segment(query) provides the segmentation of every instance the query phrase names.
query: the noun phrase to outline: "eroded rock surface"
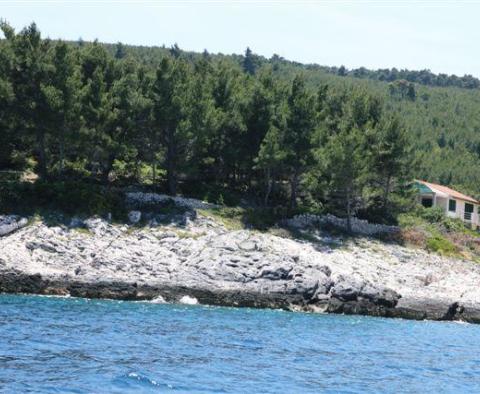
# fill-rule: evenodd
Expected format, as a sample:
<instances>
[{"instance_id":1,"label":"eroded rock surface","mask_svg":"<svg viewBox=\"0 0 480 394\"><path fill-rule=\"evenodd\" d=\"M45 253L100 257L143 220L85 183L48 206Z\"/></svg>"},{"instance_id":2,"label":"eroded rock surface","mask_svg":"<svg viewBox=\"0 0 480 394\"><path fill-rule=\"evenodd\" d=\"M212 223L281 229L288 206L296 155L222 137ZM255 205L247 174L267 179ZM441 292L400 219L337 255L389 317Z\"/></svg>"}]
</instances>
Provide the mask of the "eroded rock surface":
<instances>
[{"instance_id":1,"label":"eroded rock surface","mask_svg":"<svg viewBox=\"0 0 480 394\"><path fill-rule=\"evenodd\" d=\"M294 310L355 314L423 319L480 321L480 267L472 262L449 259L419 251L366 239L344 242L327 238L325 242L305 242L247 230L230 231L208 218L196 216L181 224L160 224L140 229L127 226L113 225L101 219L78 220L69 227L49 227L42 223L35 223L0 238L0 291L12 293L34 293L134 300L146 299L176 302L195 299L202 304L280 308Z\"/></svg>"}]
</instances>

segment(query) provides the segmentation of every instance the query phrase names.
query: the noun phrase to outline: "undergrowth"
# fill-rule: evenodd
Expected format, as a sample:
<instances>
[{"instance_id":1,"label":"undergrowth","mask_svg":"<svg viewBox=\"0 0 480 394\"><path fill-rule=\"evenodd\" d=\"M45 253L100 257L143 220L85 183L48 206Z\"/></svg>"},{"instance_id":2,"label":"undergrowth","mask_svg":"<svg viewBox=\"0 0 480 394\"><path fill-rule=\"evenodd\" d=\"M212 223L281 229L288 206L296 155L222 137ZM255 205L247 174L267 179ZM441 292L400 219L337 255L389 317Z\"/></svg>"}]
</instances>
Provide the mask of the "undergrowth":
<instances>
[{"instance_id":1,"label":"undergrowth","mask_svg":"<svg viewBox=\"0 0 480 394\"><path fill-rule=\"evenodd\" d=\"M408 245L413 245L443 255L472 260L480 262L480 233L470 228L459 219L449 218L444 215L443 211L437 208L427 208L419 207L409 213L399 215L398 222L399 220L400 231L398 238L398 242Z\"/></svg>"}]
</instances>

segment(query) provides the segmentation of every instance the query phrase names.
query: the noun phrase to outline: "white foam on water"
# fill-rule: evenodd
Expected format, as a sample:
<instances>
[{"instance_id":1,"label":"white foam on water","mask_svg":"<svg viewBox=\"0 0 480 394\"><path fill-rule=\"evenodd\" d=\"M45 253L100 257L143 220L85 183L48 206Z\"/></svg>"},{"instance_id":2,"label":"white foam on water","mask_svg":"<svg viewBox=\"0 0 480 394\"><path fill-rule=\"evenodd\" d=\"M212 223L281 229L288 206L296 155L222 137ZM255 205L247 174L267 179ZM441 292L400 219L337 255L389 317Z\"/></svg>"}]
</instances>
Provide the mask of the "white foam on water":
<instances>
[{"instance_id":1,"label":"white foam on water","mask_svg":"<svg viewBox=\"0 0 480 394\"><path fill-rule=\"evenodd\" d=\"M157 304L165 304L168 302L160 295L156 297L149 301L150 303Z\"/></svg>"},{"instance_id":2,"label":"white foam on water","mask_svg":"<svg viewBox=\"0 0 480 394\"><path fill-rule=\"evenodd\" d=\"M179 303L187 305L196 305L198 304L198 300L194 297L191 297L187 295L186 295L181 298L180 297Z\"/></svg>"},{"instance_id":3,"label":"white foam on water","mask_svg":"<svg viewBox=\"0 0 480 394\"><path fill-rule=\"evenodd\" d=\"M465 321L457 320L453 320L452 323L463 325L471 325L471 323Z\"/></svg>"}]
</instances>

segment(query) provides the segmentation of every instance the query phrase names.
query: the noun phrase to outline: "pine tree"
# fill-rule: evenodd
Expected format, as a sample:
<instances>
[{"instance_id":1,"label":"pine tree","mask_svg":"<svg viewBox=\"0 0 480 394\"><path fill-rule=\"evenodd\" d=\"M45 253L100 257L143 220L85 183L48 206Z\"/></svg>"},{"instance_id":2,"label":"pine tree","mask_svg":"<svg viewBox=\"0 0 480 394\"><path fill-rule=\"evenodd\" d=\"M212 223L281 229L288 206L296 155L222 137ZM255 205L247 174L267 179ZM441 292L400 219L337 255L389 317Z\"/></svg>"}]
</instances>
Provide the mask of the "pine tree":
<instances>
[{"instance_id":1,"label":"pine tree","mask_svg":"<svg viewBox=\"0 0 480 394\"><path fill-rule=\"evenodd\" d=\"M340 214L347 217L347 229L351 232L351 220L358 210L364 203L363 197L372 169L371 157L373 136L380 117L378 102L360 90L350 92L348 101L344 102L340 111L337 107L338 98L332 98L334 105L326 104L324 118L330 121L323 123L320 129L323 134L322 145L315 147L315 153L316 165L310 176L311 189L317 189L322 188L327 191L323 194L332 209L340 209ZM334 129L330 126L335 123Z\"/></svg>"},{"instance_id":2,"label":"pine tree","mask_svg":"<svg viewBox=\"0 0 480 394\"><path fill-rule=\"evenodd\" d=\"M123 162L126 168L137 175L138 155L138 147L136 144L142 126L141 122L144 111L145 102L139 84L137 69L138 65L132 61L127 61L116 66L119 67L118 76L111 89L111 94L109 101L108 121L106 123L106 143L105 147L108 152L108 159L106 173L108 174L113 168L115 161Z\"/></svg>"},{"instance_id":3,"label":"pine tree","mask_svg":"<svg viewBox=\"0 0 480 394\"><path fill-rule=\"evenodd\" d=\"M21 139L17 132L15 134L13 125L15 121L15 111L13 107L15 97L13 87L10 81L11 69L11 61L13 54L4 46L0 48L0 169L12 167L13 163L11 161L14 150L21 148Z\"/></svg>"},{"instance_id":4,"label":"pine tree","mask_svg":"<svg viewBox=\"0 0 480 394\"><path fill-rule=\"evenodd\" d=\"M126 51L125 46L120 42L119 41L116 45L115 52L115 59L123 59L126 55L127 54Z\"/></svg>"},{"instance_id":5,"label":"pine tree","mask_svg":"<svg viewBox=\"0 0 480 394\"><path fill-rule=\"evenodd\" d=\"M308 167L311 161L311 141L316 125L316 120L315 101L314 96L306 89L304 78L298 74L292 83L287 102L286 128L284 137L285 163L290 185L290 207L296 207L297 201L297 194L300 178L302 174Z\"/></svg>"},{"instance_id":6,"label":"pine tree","mask_svg":"<svg viewBox=\"0 0 480 394\"><path fill-rule=\"evenodd\" d=\"M271 128L274 115L274 96L276 88L271 73L265 72L256 80L252 83L251 89L247 93L249 99L246 111L246 133L241 142L241 144L238 148L242 150L241 156L243 157L242 164L242 169L246 176L247 185L251 186L252 182L254 161L259 153L260 147L267 133Z\"/></svg>"},{"instance_id":7,"label":"pine tree","mask_svg":"<svg viewBox=\"0 0 480 394\"><path fill-rule=\"evenodd\" d=\"M149 68L144 65L139 65L137 69L136 76L138 85L137 98L138 102L136 114L135 131L132 140L138 154L137 159L147 162L151 165L151 181L153 186L156 187L157 173L157 158L158 154L161 149L158 134L155 126L154 128L153 105L152 90L155 77L154 73L150 72Z\"/></svg>"},{"instance_id":8,"label":"pine tree","mask_svg":"<svg viewBox=\"0 0 480 394\"><path fill-rule=\"evenodd\" d=\"M184 104L184 111L185 117L183 122L184 128L188 142L188 150L184 168L184 172L194 179L202 179L207 180L208 174L204 173L206 165L208 161L208 150L209 146L212 142L212 133L216 130L214 101L212 95L212 69L207 57L203 57L194 64L194 71L188 80Z\"/></svg>"},{"instance_id":9,"label":"pine tree","mask_svg":"<svg viewBox=\"0 0 480 394\"><path fill-rule=\"evenodd\" d=\"M69 46L62 42L58 42L55 46L52 60L53 68L50 74L49 86L45 88L48 98L52 121L52 128L51 132L59 151L59 172L62 177L65 167L67 145L70 152L77 143L74 136L81 126L80 111L81 110L77 93L80 88L80 77L78 68L74 62L73 54Z\"/></svg>"},{"instance_id":10,"label":"pine tree","mask_svg":"<svg viewBox=\"0 0 480 394\"><path fill-rule=\"evenodd\" d=\"M242 65L244 72L250 75L255 75L257 66L256 64L256 60L255 56L249 47L247 47L243 60Z\"/></svg>"},{"instance_id":11,"label":"pine tree","mask_svg":"<svg viewBox=\"0 0 480 394\"><path fill-rule=\"evenodd\" d=\"M285 159L285 152L282 148L282 134L280 129L273 125L271 125L263 140L257 157L255 160L256 164L256 168L263 170L264 174L264 183L265 185L263 201L264 205L268 207L269 200L275 185L276 176L282 172L282 165Z\"/></svg>"},{"instance_id":12,"label":"pine tree","mask_svg":"<svg viewBox=\"0 0 480 394\"><path fill-rule=\"evenodd\" d=\"M242 154L237 148L241 145L247 130L246 125L246 110L248 105L247 80L238 70L232 68L230 64L223 62L214 69L213 80L212 95L214 103L214 130L212 133L211 144L208 155L212 160L214 174L216 183L222 183L229 182L231 187L235 187L243 159Z\"/></svg>"},{"instance_id":13,"label":"pine tree","mask_svg":"<svg viewBox=\"0 0 480 394\"><path fill-rule=\"evenodd\" d=\"M171 195L176 195L177 191L178 173L179 162L184 154L185 145L188 141L185 124L182 123L185 118L184 106L187 83L188 66L180 59L172 59L166 56L161 62L156 74L156 78L153 87L153 102L154 124L159 133L160 140L165 150L165 164L167 176L167 184L168 190Z\"/></svg>"},{"instance_id":14,"label":"pine tree","mask_svg":"<svg viewBox=\"0 0 480 394\"><path fill-rule=\"evenodd\" d=\"M48 133L47 124L48 104L44 89L47 79L49 65L48 58L51 43L47 40L42 40L37 26L33 23L17 34L7 23L2 22L0 26L6 39L6 44L12 55L13 66L9 77L15 94L14 109L16 115L16 132L34 138L36 155L38 164L38 171L41 178L48 178L48 154L47 143Z\"/></svg>"},{"instance_id":15,"label":"pine tree","mask_svg":"<svg viewBox=\"0 0 480 394\"><path fill-rule=\"evenodd\" d=\"M115 139L116 130L113 98L112 90L120 69L116 67L112 56L107 53L105 49L95 42L82 48L80 63L82 83L83 87L80 94L84 124L82 132L85 144L85 149L84 153L87 158L89 170L95 175L100 175L104 183L108 182L118 151L118 143Z\"/></svg>"},{"instance_id":16,"label":"pine tree","mask_svg":"<svg viewBox=\"0 0 480 394\"><path fill-rule=\"evenodd\" d=\"M354 126L344 123L340 128L340 132L330 138L325 146L317 152L317 159L320 165L320 172L328 175L327 179L328 195L330 203L333 207L340 206L347 219L347 228L351 232L351 220L359 206L361 196L366 180L368 170L364 147L364 136L361 130Z\"/></svg>"},{"instance_id":17,"label":"pine tree","mask_svg":"<svg viewBox=\"0 0 480 394\"><path fill-rule=\"evenodd\" d=\"M284 142L288 109L287 96L288 88L287 90L283 84L275 83L268 72L264 84L265 89L269 92L269 99L270 103L268 128L260 146L257 157L254 160L256 169L262 170L263 176L261 180L264 185L263 198L263 202L266 207L269 203L271 196L275 194L277 180L283 176L285 169L286 151L284 147Z\"/></svg>"},{"instance_id":18,"label":"pine tree","mask_svg":"<svg viewBox=\"0 0 480 394\"><path fill-rule=\"evenodd\" d=\"M392 216L390 204L392 193L398 193L404 190L406 183L411 180L411 175L415 161L411 154L411 145L407 133L398 116L385 116L375 130L375 141L372 146L371 151L372 166L373 170L371 174L373 186L379 191L379 202L375 201L385 216Z\"/></svg>"}]
</instances>

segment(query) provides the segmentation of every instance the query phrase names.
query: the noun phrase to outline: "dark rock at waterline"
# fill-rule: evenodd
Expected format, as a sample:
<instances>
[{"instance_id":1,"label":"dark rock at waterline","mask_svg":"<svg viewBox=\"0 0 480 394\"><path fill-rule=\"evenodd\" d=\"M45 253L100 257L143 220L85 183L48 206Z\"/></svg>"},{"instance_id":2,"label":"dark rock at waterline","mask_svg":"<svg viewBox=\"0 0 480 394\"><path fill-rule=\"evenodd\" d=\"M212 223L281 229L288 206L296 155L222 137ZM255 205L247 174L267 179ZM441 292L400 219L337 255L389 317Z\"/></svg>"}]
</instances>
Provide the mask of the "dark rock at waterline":
<instances>
[{"instance_id":1,"label":"dark rock at waterline","mask_svg":"<svg viewBox=\"0 0 480 394\"><path fill-rule=\"evenodd\" d=\"M135 282L129 283L104 281L90 282L77 281L71 278L48 280L37 274L28 275L17 271L0 272L0 292L9 293L20 293L122 300L152 300L161 296L166 302L178 302L187 295L196 299L202 304L224 306L267 308L304 311L322 311L332 313L368 315L372 316L405 318L419 320L427 319L436 320L460 320L473 323L480 323L480 308L467 305L463 306L458 303L450 304L441 301L429 300L407 300L397 307L397 301L401 297L390 289L370 287L368 296L359 290L354 300L352 295L354 291L344 285L338 286L336 291L322 294L315 293L311 298L305 298L306 293L266 293L250 291L236 291L224 289L211 290L206 288L175 286L166 283L139 285ZM339 289L346 290L339 299Z\"/></svg>"}]
</instances>

